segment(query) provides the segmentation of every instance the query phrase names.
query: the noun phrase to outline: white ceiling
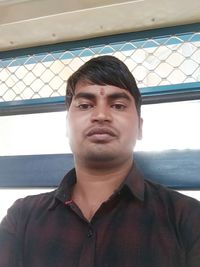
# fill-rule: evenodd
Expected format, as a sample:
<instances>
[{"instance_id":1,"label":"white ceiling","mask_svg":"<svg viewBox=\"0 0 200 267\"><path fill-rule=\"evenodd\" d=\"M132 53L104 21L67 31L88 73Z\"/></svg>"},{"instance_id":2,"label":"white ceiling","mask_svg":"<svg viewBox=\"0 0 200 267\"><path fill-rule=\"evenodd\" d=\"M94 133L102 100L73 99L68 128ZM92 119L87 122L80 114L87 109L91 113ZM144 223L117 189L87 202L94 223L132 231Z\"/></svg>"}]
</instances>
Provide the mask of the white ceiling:
<instances>
[{"instance_id":1,"label":"white ceiling","mask_svg":"<svg viewBox=\"0 0 200 267\"><path fill-rule=\"evenodd\" d=\"M149 29L200 22L200 0L134 0L130 1L124 0L75 0L71 1L61 0L57 1L53 0L0 0L0 51L10 50L13 49L61 42L73 40L77 40L126 32L131 32Z\"/></svg>"},{"instance_id":2,"label":"white ceiling","mask_svg":"<svg viewBox=\"0 0 200 267\"><path fill-rule=\"evenodd\" d=\"M8 5L13 4L20 3L28 1L34 1L32 0L0 0L0 5Z\"/></svg>"}]
</instances>

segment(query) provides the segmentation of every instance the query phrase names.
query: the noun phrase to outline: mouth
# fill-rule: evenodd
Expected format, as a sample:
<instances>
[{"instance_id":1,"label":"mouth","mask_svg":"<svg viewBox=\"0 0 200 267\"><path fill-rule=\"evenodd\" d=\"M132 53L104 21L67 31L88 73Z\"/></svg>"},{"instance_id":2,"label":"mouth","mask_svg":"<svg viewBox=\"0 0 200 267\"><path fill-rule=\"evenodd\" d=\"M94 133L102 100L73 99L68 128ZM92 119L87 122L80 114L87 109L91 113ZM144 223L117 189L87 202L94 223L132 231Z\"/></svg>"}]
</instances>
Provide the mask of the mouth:
<instances>
[{"instance_id":1,"label":"mouth","mask_svg":"<svg viewBox=\"0 0 200 267\"><path fill-rule=\"evenodd\" d=\"M98 127L100 128L94 128L88 131L86 135L89 139L90 141L95 142L104 143L108 142L112 140L116 137L116 133L112 130L109 128L104 128Z\"/></svg>"},{"instance_id":2,"label":"mouth","mask_svg":"<svg viewBox=\"0 0 200 267\"><path fill-rule=\"evenodd\" d=\"M108 128L95 128L91 129L89 132L88 130L87 136L90 136L98 134L98 135L102 135L106 134L104 135L116 136L116 135L113 130L112 130Z\"/></svg>"}]
</instances>

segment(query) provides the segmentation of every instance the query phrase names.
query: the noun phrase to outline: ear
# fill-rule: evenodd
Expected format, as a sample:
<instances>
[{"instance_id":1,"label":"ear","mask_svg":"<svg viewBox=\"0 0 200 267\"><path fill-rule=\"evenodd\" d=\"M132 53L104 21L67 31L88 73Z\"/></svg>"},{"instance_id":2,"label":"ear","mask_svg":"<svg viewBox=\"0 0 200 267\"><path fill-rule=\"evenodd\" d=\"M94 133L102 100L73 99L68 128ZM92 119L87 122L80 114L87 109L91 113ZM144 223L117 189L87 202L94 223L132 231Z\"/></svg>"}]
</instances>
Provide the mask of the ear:
<instances>
[{"instance_id":1,"label":"ear","mask_svg":"<svg viewBox=\"0 0 200 267\"><path fill-rule=\"evenodd\" d=\"M137 139L140 140L142 139L143 127L143 120L140 116L139 120L138 131L138 135Z\"/></svg>"}]
</instances>

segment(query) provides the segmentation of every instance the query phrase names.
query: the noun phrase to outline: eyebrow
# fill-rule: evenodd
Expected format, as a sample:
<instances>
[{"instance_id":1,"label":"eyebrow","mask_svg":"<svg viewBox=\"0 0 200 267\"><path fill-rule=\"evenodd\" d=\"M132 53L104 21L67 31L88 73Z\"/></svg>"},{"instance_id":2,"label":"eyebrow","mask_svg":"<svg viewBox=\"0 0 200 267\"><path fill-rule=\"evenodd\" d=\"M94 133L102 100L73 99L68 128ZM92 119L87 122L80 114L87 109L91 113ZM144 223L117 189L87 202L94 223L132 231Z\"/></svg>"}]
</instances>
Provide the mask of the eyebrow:
<instances>
[{"instance_id":1,"label":"eyebrow","mask_svg":"<svg viewBox=\"0 0 200 267\"><path fill-rule=\"evenodd\" d=\"M121 99L125 99L129 101L131 101L131 99L129 95L123 92L119 93L115 93L108 95L108 98L111 100Z\"/></svg>"},{"instance_id":2,"label":"eyebrow","mask_svg":"<svg viewBox=\"0 0 200 267\"><path fill-rule=\"evenodd\" d=\"M131 99L129 95L123 92L118 92L120 93L112 93L108 95L107 96L108 99L111 100L121 99L125 99L129 101L131 101ZM80 98L85 98L91 100L92 100L96 99L96 95L92 93L85 92L81 92L77 94L74 97L75 101L76 100Z\"/></svg>"},{"instance_id":3,"label":"eyebrow","mask_svg":"<svg viewBox=\"0 0 200 267\"><path fill-rule=\"evenodd\" d=\"M86 92L81 92L75 95L74 96L75 101L76 100L80 98L84 98L88 99L93 100L96 98L94 94Z\"/></svg>"}]
</instances>

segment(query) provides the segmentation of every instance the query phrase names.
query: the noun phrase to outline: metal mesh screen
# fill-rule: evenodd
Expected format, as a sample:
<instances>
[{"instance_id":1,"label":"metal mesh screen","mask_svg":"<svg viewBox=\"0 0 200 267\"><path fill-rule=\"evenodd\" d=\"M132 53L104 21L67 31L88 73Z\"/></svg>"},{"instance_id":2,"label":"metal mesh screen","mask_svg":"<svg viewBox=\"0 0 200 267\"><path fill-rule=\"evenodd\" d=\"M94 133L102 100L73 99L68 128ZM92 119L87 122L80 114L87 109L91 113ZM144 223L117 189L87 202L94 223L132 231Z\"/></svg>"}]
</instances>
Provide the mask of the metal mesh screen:
<instances>
[{"instance_id":1,"label":"metal mesh screen","mask_svg":"<svg viewBox=\"0 0 200 267\"><path fill-rule=\"evenodd\" d=\"M22 56L0 59L0 102L7 101L32 99L37 98L61 96L65 95L66 80L78 67L91 58L100 55L107 54L114 55L125 62L135 77L140 88L144 87L196 82L200 82L200 32L194 32L189 34L182 34L165 37L158 37L139 40L134 39L127 41L114 42L104 45L89 45L85 47L70 49L55 50L51 52L42 53L38 53Z\"/></svg>"}]
</instances>

